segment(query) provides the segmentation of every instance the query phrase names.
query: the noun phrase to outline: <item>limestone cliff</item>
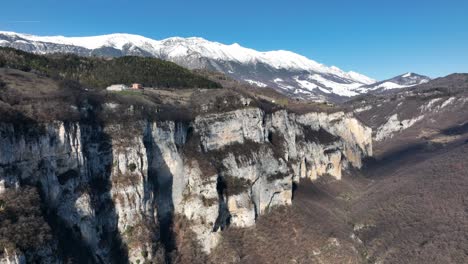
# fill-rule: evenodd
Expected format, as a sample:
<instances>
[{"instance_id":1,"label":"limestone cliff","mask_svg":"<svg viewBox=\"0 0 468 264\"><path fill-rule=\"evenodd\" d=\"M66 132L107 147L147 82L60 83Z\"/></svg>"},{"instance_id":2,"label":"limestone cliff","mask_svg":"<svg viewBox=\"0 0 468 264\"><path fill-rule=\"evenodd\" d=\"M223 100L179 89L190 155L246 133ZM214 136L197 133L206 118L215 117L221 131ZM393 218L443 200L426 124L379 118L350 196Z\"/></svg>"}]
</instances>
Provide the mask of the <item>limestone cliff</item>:
<instances>
[{"instance_id":1,"label":"limestone cliff","mask_svg":"<svg viewBox=\"0 0 468 264\"><path fill-rule=\"evenodd\" d=\"M340 180L343 170L351 166L360 169L363 157L372 155L371 130L358 122L352 115L341 112L331 114L321 113L294 114L284 110L268 113L256 107L246 107L227 112L199 114L193 121L139 121L123 123L75 122L53 122L28 125L0 124L0 191L30 185L39 187L47 217L53 230L60 230L53 235L58 242L45 245L42 251L54 255L58 246L63 254L73 254L73 247L79 247L81 260L98 263L110 263L125 259L135 263L151 260L161 261L171 259L180 242L181 232L173 225L177 221L185 221L195 243L207 254L218 244L223 235L222 230L229 226L246 227L255 225L256 219L276 206L292 204L293 186L305 178L315 180L326 174ZM16 252L16 256L6 255L0 262L19 262L35 252ZM44 262L62 262L51 256L43 255ZM75 243L71 248L62 243Z\"/></svg>"}]
</instances>

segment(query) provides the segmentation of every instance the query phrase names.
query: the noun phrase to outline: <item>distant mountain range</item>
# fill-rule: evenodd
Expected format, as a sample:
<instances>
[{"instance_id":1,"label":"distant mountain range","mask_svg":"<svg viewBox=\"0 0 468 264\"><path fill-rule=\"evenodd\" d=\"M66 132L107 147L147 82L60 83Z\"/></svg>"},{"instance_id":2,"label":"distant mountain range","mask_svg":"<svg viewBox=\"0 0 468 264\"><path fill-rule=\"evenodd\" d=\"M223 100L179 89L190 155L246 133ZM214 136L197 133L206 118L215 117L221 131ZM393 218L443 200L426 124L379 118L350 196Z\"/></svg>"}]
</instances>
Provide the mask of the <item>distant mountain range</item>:
<instances>
[{"instance_id":1,"label":"distant mountain range","mask_svg":"<svg viewBox=\"0 0 468 264\"><path fill-rule=\"evenodd\" d=\"M14 48L29 52L41 54L56 53L71 53L83 56L97 56L116 57L128 55L154 57L174 62L190 69L205 69L219 71L237 80L261 87L270 87L283 93L295 97L316 100L341 101L350 97L371 92L377 92L390 89L401 88L426 82L430 79L425 76L410 73L380 82L361 74L352 71L346 72L334 66L329 67L295 53L285 50L261 52L243 47L237 44L227 45L215 42L211 42L202 38L181 38L177 37L160 40L155 40L136 35L126 34L115 34L87 37L40 36L0 31L0 46Z\"/></svg>"},{"instance_id":2,"label":"distant mountain range","mask_svg":"<svg viewBox=\"0 0 468 264\"><path fill-rule=\"evenodd\" d=\"M358 91L362 93L380 93L385 92L391 90L410 87L417 85L422 84L429 82L432 78L414 73L408 72L408 73L397 76L393 78L371 84L360 87Z\"/></svg>"}]
</instances>

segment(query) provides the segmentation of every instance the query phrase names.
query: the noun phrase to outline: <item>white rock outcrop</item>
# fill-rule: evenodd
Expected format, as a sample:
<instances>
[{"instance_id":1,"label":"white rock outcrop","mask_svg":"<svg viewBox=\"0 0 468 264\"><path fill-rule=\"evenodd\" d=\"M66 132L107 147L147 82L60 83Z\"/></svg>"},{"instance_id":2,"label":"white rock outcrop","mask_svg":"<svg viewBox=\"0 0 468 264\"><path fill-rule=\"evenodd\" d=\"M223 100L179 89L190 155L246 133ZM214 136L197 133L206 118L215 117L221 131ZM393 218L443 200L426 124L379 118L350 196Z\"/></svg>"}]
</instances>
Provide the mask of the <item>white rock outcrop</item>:
<instances>
[{"instance_id":1,"label":"white rock outcrop","mask_svg":"<svg viewBox=\"0 0 468 264\"><path fill-rule=\"evenodd\" d=\"M394 134L398 132L406 129L412 126L417 122L423 119L425 115L421 114L420 116L415 117L411 119L401 120L399 120L398 115L399 114L394 114L389 118L385 124L380 127L379 128L376 133L375 138L376 141L381 141L387 138L391 138Z\"/></svg>"}]
</instances>

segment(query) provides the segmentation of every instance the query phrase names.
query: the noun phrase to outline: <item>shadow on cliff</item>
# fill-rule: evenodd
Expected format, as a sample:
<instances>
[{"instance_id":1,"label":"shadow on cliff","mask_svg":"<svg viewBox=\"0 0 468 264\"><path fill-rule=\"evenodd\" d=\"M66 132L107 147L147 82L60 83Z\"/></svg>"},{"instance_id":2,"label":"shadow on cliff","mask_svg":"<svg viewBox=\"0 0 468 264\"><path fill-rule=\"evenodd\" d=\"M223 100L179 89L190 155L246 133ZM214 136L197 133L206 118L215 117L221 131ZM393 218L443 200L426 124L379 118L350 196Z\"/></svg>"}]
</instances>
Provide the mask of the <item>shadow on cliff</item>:
<instances>
[{"instance_id":1,"label":"shadow on cliff","mask_svg":"<svg viewBox=\"0 0 468 264\"><path fill-rule=\"evenodd\" d=\"M115 263L128 263L128 252L126 246L122 241L122 238L118 230L118 215L116 212L115 205L111 195L111 190L112 186L111 177L112 168L114 160L112 148L112 140L110 136L103 131L105 125L99 119L95 119L89 124L83 124L89 126L89 133L82 133L83 152L85 163L85 169L88 174L93 206L95 210L96 226L100 234L98 247L101 247L108 251L108 261ZM98 255L95 257L101 262L107 262Z\"/></svg>"},{"instance_id":2,"label":"shadow on cliff","mask_svg":"<svg viewBox=\"0 0 468 264\"><path fill-rule=\"evenodd\" d=\"M79 173L75 170L69 170L63 174L58 174L55 166L54 155L44 157L44 153L37 153L38 162L37 169L33 177L22 178L20 169L10 171L11 175L15 175L18 183L12 182L8 188L13 188L17 183L21 186L35 186L40 194L42 211L45 220L51 228L52 236L57 242L57 252L53 252L54 256L65 263L96 263L97 261L93 256L91 248L83 242L81 235L77 226L73 227L67 224L66 220L59 216L59 210L57 204L63 201L62 199L69 194L69 190L59 188L60 197L56 199L57 203L50 203L55 199L51 198L54 187L60 184L60 186L64 185L70 180L80 178ZM13 140L18 141L24 140L24 143L32 146L47 143L51 147L61 144L58 142L59 134L48 132L45 125L18 112L11 112L9 116L14 116L17 120L1 119L1 121L12 125L14 130ZM71 124L66 124L66 133L70 133ZM48 139L46 141L41 139ZM30 232L37 232L35 230ZM7 178L7 184L9 183Z\"/></svg>"},{"instance_id":3,"label":"shadow on cliff","mask_svg":"<svg viewBox=\"0 0 468 264\"><path fill-rule=\"evenodd\" d=\"M464 139L466 137L462 137L451 142L443 143L432 142L428 140L421 141L410 144L385 152L377 158L367 158L364 162L364 171L368 176L372 175L373 176L387 175L398 170L403 167L409 166L415 163L421 162L437 155L443 154L462 144L467 144L468 140ZM466 136L468 126L466 125L452 127L442 131L441 135L445 135L454 136L452 135Z\"/></svg>"},{"instance_id":4,"label":"shadow on cliff","mask_svg":"<svg viewBox=\"0 0 468 264\"><path fill-rule=\"evenodd\" d=\"M174 207L172 195L173 191L173 175L163 156L163 152L155 141L153 127L151 123L148 122L144 137L144 145L146 149L148 164L148 179L153 189L152 191L156 200L157 211L159 227L159 239L164 249L165 261L167 263L172 263L177 249L176 245L175 234L173 229L174 223Z\"/></svg>"},{"instance_id":5,"label":"shadow on cliff","mask_svg":"<svg viewBox=\"0 0 468 264\"><path fill-rule=\"evenodd\" d=\"M231 215L228 208L227 203L227 184L225 178L218 176L216 189L217 189L219 203L218 208L218 216L216 220L213 228L213 232L217 232L219 230L223 231L230 226L231 220ZM255 212L255 219L257 219L257 208L254 202ZM222 171L218 171L218 175L222 175Z\"/></svg>"},{"instance_id":6,"label":"shadow on cliff","mask_svg":"<svg viewBox=\"0 0 468 264\"><path fill-rule=\"evenodd\" d=\"M81 143L81 150L83 157L83 165L56 176L62 186L72 179L74 183L72 189L63 189L61 201L74 197L70 204L75 204L77 199L75 194L80 195L86 193L90 196L90 205L94 210L94 219L83 215L78 222L70 222L63 218L65 213L58 213L58 207L50 208L47 219L58 241L58 254L65 263L128 263L128 254L127 249L123 242L117 227L118 217L111 195L111 175L113 163L112 141L110 136L104 132L104 122L100 120L97 113L92 112L79 122L80 132L77 136ZM74 207L71 212L66 213L81 215ZM92 243L86 239L84 231L91 236ZM73 124L66 124L67 133ZM83 224L92 230L83 228Z\"/></svg>"}]
</instances>

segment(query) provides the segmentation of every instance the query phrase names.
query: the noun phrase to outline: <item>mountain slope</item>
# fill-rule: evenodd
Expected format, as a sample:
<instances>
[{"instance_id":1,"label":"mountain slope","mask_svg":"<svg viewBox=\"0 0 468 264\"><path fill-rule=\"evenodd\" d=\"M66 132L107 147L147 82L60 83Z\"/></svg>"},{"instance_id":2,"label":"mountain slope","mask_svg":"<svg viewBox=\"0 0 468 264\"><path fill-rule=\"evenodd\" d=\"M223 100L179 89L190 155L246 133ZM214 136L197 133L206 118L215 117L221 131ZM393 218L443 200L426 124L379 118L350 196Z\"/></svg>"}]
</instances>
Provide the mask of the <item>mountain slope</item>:
<instances>
[{"instance_id":1,"label":"mountain slope","mask_svg":"<svg viewBox=\"0 0 468 264\"><path fill-rule=\"evenodd\" d=\"M468 137L467 129L468 103L468 74L453 74L445 77L435 79L423 84L408 88L397 89L389 93L363 95L345 104L352 108L359 119L373 129L374 141L377 149L391 149L395 150L406 146L420 144L434 146L440 144L444 144ZM374 154L379 155L378 151Z\"/></svg>"},{"instance_id":2,"label":"mountain slope","mask_svg":"<svg viewBox=\"0 0 468 264\"><path fill-rule=\"evenodd\" d=\"M466 245L468 245L467 228L467 205L464 199L468 183L468 169L466 159L468 152L468 74L453 74L448 76L435 79L423 84L408 88L395 89L388 93L372 94L362 96L352 101L356 116L373 130L374 161L366 165L365 174L374 181L353 205L351 210L355 221L353 234L365 248L365 255L369 263L467 263Z\"/></svg>"},{"instance_id":3,"label":"mountain slope","mask_svg":"<svg viewBox=\"0 0 468 264\"><path fill-rule=\"evenodd\" d=\"M261 87L269 86L285 94L308 99L337 100L363 93L364 89L358 90L361 86L376 83L373 79L355 72L345 72L334 66L328 67L295 53L281 50L277 51L261 52L243 47L238 44L226 45L215 42L211 42L201 38L170 38L159 41L136 35L124 34L114 34L91 37L65 37L61 36L43 37L11 32L0 32L0 46L9 47L35 53L72 53L84 56L106 56L115 57L127 55L154 57L174 62L182 66L192 69L206 69L220 71L236 79Z\"/></svg>"},{"instance_id":4,"label":"mountain slope","mask_svg":"<svg viewBox=\"0 0 468 264\"><path fill-rule=\"evenodd\" d=\"M360 87L359 90L360 92L365 93L371 92L374 93L380 93L385 92L391 90L405 88L410 87L421 84L426 83L432 79L426 76L413 73L409 72L386 80L371 84Z\"/></svg>"},{"instance_id":5,"label":"mountain slope","mask_svg":"<svg viewBox=\"0 0 468 264\"><path fill-rule=\"evenodd\" d=\"M209 80L171 62L164 61L159 59L130 56L111 59L81 57L74 55L64 55L44 56L29 53L13 49L0 47L0 67L5 67L27 71L33 70L58 79L75 80L94 88L104 88L110 85L122 83L127 84L137 82L149 87L178 88L221 88L220 84Z\"/></svg>"}]
</instances>

